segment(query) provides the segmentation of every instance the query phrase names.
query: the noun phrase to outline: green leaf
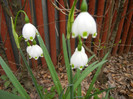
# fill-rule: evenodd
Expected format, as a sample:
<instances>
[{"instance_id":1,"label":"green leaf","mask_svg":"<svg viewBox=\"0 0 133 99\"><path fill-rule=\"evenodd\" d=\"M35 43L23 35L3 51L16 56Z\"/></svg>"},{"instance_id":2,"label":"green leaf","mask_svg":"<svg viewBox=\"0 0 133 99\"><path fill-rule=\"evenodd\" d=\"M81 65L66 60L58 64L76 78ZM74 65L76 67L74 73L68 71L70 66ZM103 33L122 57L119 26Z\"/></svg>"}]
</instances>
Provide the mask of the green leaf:
<instances>
[{"instance_id":1,"label":"green leaf","mask_svg":"<svg viewBox=\"0 0 133 99\"><path fill-rule=\"evenodd\" d=\"M92 60L91 59L95 57L95 55L92 55L90 58L89 56L88 63Z\"/></svg>"},{"instance_id":2,"label":"green leaf","mask_svg":"<svg viewBox=\"0 0 133 99\"><path fill-rule=\"evenodd\" d=\"M84 73L88 71L88 69L89 71L91 67L95 65L98 61L97 61L95 62L94 62L91 64L83 71ZM69 95L68 96L70 89L68 86L66 93L65 92L65 97L68 97ZM74 83L76 83L77 79L77 77L78 73L76 73L73 79ZM80 75L81 77L81 74ZM80 78L80 77L79 76L79 78Z\"/></svg>"},{"instance_id":3,"label":"green leaf","mask_svg":"<svg viewBox=\"0 0 133 99\"><path fill-rule=\"evenodd\" d=\"M62 99L63 94L65 90L65 88L64 88L59 96L59 98L57 99Z\"/></svg>"},{"instance_id":4,"label":"green leaf","mask_svg":"<svg viewBox=\"0 0 133 99\"><path fill-rule=\"evenodd\" d=\"M11 82L10 81L7 81L4 83L4 87L7 88L8 88Z\"/></svg>"},{"instance_id":5,"label":"green leaf","mask_svg":"<svg viewBox=\"0 0 133 99\"><path fill-rule=\"evenodd\" d=\"M70 35L72 27L73 21L74 23L74 13L75 9L74 8L77 2L77 0L74 0L74 2L68 16L67 29L67 39L70 39Z\"/></svg>"},{"instance_id":6,"label":"green leaf","mask_svg":"<svg viewBox=\"0 0 133 99\"><path fill-rule=\"evenodd\" d=\"M43 99L43 94L41 90L40 90L35 77L34 76L31 69L30 70L30 66L29 66L25 57L20 47L19 50L19 51L21 55L25 65L31 77L33 82L38 94L40 97L40 99Z\"/></svg>"},{"instance_id":7,"label":"green leaf","mask_svg":"<svg viewBox=\"0 0 133 99\"><path fill-rule=\"evenodd\" d=\"M92 96L100 94L103 92L108 91L112 89L114 89L114 86L113 88L103 89L105 90L98 91L92 94L85 98L86 99L90 99Z\"/></svg>"},{"instance_id":8,"label":"green leaf","mask_svg":"<svg viewBox=\"0 0 133 99\"><path fill-rule=\"evenodd\" d=\"M56 71L51 59L46 47L44 44L44 43L41 37L39 32L38 31L38 36L37 37L40 45L43 51L46 62L52 77L54 83L57 91L58 93L59 96L62 90L62 87L60 82Z\"/></svg>"},{"instance_id":9,"label":"green leaf","mask_svg":"<svg viewBox=\"0 0 133 99\"><path fill-rule=\"evenodd\" d=\"M69 84L70 82L70 70L71 66L70 65L67 51L65 38L63 33L62 37L63 47L63 51L65 63L67 73Z\"/></svg>"},{"instance_id":10,"label":"green leaf","mask_svg":"<svg viewBox=\"0 0 133 99\"><path fill-rule=\"evenodd\" d=\"M9 78L16 89L17 89L21 96L22 96L26 99L30 99L29 95L27 93L25 90L21 85L17 79L14 75L11 70L4 61L1 57L0 55L0 63L3 69Z\"/></svg>"},{"instance_id":11,"label":"green leaf","mask_svg":"<svg viewBox=\"0 0 133 99\"><path fill-rule=\"evenodd\" d=\"M95 83L98 76L102 67L102 66L103 65L99 66L93 78L88 90L85 97L87 97L91 92L91 91L93 88L94 83ZM105 60L109 54L110 53L107 53L102 60L102 61L106 61Z\"/></svg>"},{"instance_id":12,"label":"green leaf","mask_svg":"<svg viewBox=\"0 0 133 99\"><path fill-rule=\"evenodd\" d=\"M81 75L75 83L74 86L74 91L77 87L87 75L99 66L105 63L106 62L108 61L102 61L100 62L94 66L89 69L90 70L84 71L83 71Z\"/></svg>"},{"instance_id":13,"label":"green leaf","mask_svg":"<svg viewBox=\"0 0 133 99\"><path fill-rule=\"evenodd\" d=\"M1 90L0 91L0 99L27 99L27 98L21 97L23 96L18 96L8 92ZM31 99L29 97L28 99Z\"/></svg>"},{"instance_id":14,"label":"green leaf","mask_svg":"<svg viewBox=\"0 0 133 99\"><path fill-rule=\"evenodd\" d=\"M77 88L77 94L78 96L82 96L81 89L81 84L79 84ZM80 78L80 71L81 70L77 69L77 81L79 76ZM78 99L81 99L81 97L78 97Z\"/></svg>"},{"instance_id":15,"label":"green leaf","mask_svg":"<svg viewBox=\"0 0 133 99\"><path fill-rule=\"evenodd\" d=\"M17 92L18 92L16 88L13 88L12 91L13 94L17 94Z\"/></svg>"},{"instance_id":16,"label":"green leaf","mask_svg":"<svg viewBox=\"0 0 133 99\"><path fill-rule=\"evenodd\" d=\"M15 30L12 17L11 18L12 31L15 41L15 42L17 46L17 48L20 48L18 35L17 34Z\"/></svg>"},{"instance_id":17,"label":"green leaf","mask_svg":"<svg viewBox=\"0 0 133 99\"><path fill-rule=\"evenodd\" d=\"M2 75L0 78L5 81L6 80L9 78L5 75Z\"/></svg>"}]
</instances>

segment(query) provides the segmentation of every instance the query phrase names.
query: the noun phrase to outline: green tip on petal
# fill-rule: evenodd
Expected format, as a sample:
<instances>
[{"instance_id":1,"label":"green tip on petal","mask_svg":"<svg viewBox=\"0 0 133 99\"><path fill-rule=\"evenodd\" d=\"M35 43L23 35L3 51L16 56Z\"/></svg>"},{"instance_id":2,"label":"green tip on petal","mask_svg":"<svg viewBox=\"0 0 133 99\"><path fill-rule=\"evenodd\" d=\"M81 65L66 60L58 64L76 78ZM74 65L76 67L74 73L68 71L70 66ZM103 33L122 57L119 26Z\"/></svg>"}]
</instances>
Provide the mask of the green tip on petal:
<instances>
[{"instance_id":1,"label":"green tip on petal","mask_svg":"<svg viewBox=\"0 0 133 99\"><path fill-rule=\"evenodd\" d=\"M29 59L31 59L31 56L29 56Z\"/></svg>"},{"instance_id":2,"label":"green tip on petal","mask_svg":"<svg viewBox=\"0 0 133 99\"><path fill-rule=\"evenodd\" d=\"M43 57L43 53L42 52L41 57Z\"/></svg>"},{"instance_id":3,"label":"green tip on petal","mask_svg":"<svg viewBox=\"0 0 133 99\"><path fill-rule=\"evenodd\" d=\"M84 66L80 66L81 70L83 67Z\"/></svg>"},{"instance_id":4,"label":"green tip on petal","mask_svg":"<svg viewBox=\"0 0 133 99\"><path fill-rule=\"evenodd\" d=\"M37 57L34 58L37 59Z\"/></svg>"},{"instance_id":5,"label":"green tip on petal","mask_svg":"<svg viewBox=\"0 0 133 99\"><path fill-rule=\"evenodd\" d=\"M72 63L72 68L73 70L74 66Z\"/></svg>"},{"instance_id":6,"label":"green tip on petal","mask_svg":"<svg viewBox=\"0 0 133 99\"><path fill-rule=\"evenodd\" d=\"M80 66L79 69L82 70L83 68L83 66Z\"/></svg>"},{"instance_id":7,"label":"green tip on petal","mask_svg":"<svg viewBox=\"0 0 133 99\"><path fill-rule=\"evenodd\" d=\"M95 38L96 38L97 34L96 32L95 32L92 37Z\"/></svg>"},{"instance_id":8,"label":"green tip on petal","mask_svg":"<svg viewBox=\"0 0 133 99\"><path fill-rule=\"evenodd\" d=\"M72 36L75 37L75 33L72 33Z\"/></svg>"},{"instance_id":9,"label":"green tip on petal","mask_svg":"<svg viewBox=\"0 0 133 99\"><path fill-rule=\"evenodd\" d=\"M30 37L30 40L33 40L33 37Z\"/></svg>"},{"instance_id":10,"label":"green tip on petal","mask_svg":"<svg viewBox=\"0 0 133 99\"><path fill-rule=\"evenodd\" d=\"M83 37L87 37L87 32L83 32Z\"/></svg>"},{"instance_id":11,"label":"green tip on petal","mask_svg":"<svg viewBox=\"0 0 133 99\"><path fill-rule=\"evenodd\" d=\"M25 40L26 41L27 41L26 37Z\"/></svg>"}]
</instances>

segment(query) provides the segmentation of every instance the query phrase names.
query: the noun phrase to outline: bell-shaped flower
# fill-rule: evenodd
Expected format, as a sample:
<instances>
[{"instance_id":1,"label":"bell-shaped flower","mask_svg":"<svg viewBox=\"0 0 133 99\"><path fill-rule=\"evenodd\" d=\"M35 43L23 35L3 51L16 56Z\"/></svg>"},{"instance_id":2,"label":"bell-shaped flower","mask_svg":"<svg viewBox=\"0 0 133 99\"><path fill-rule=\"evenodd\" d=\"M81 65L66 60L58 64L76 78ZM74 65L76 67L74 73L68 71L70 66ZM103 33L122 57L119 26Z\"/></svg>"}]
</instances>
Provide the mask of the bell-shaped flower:
<instances>
[{"instance_id":1,"label":"bell-shaped flower","mask_svg":"<svg viewBox=\"0 0 133 99\"><path fill-rule=\"evenodd\" d=\"M79 34L82 38L87 39L88 35L91 34L93 35L91 36L95 38L97 34L96 31L97 33L96 28L96 23L93 17L87 12L81 12L76 18L72 26L72 38L74 38L78 36Z\"/></svg>"},{"instance_id":2,"label":"bell-shaped flower","mask_svg":"<svg viewBox=\"0 0 133 99\"><path fill-rule=\"evenodd\" d=\"M81 52L80 50L79 52L77 47L73 55L71 56L70 63L72 67L72 69L77 68L79 68L81 71L85 65L86 66L88 61L88 57L85 52L85 50L82 46Z\"/></svg>"},{"instance_id":3,"label":"bell-shaped flower","mask_svg":"<svg viewBox=\"0 0 133 99\"><path fill-rule=\"evenodd\" d=\"M43 57L43 52L41 47L37 45L33 45L31 46L27 46L27 49L26 50L29 55L30 60L32 58L34 58L36 61L39 57Z\"/></svg>"},{"instance_id":4,"label":"bell-shaped flower","mask_svg":"<svg viewBox=\"0 0 133 99\"><path fill-rule=\"evenodd\" d=\"M30 23L26 23L23 27L22 32L22 34L25 39L25 41L31 40L32 42L35 37L37 32L37 31L36 27Z\"/></svg>"}]
</instances>

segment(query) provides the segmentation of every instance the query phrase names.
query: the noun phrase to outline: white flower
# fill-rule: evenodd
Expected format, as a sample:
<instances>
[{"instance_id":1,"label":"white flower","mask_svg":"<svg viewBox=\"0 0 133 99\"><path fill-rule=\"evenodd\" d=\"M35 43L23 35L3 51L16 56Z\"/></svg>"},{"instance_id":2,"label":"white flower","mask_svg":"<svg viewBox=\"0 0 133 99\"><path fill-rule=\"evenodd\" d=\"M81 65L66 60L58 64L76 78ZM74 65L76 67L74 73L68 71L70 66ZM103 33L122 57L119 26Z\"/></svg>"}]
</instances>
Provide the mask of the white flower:
<instances>
[{"instance_id":1,"label":"white flower","mask_svg":"<svg viewBox=\"0 0 133 99\"><path fill-rule=\"evenodd\" d=\"M43 57L43 52L41 47L37 45L31 45L33 46L28 46L26 50L29 55L30 60L32 58L34 58L36 61L39 57Z\"/></svg>"},{"instance_id":2,"label":"white flower","mask_svg":"<svg viewBox=\"0 0 133 99\"><path fill-rule=\"evenodd\" d=\"M79 35L81 35L82 38L87 39L88 35L91 34L92 34L92 37L97 37L93 35L96 34L96 23L93 17L87 12L81 12L76 18L72 26L72 38L74 38L78 36Z\"/></svg>"},{"instance_id":3,"label":"white flower","mask_svg":"<svg viewBox=\"0 0 133 99\"><path fill-rule=\"evenodd\" d=\"M22 34L25 39L25 41L31 40L32 42L35 37L37 32L37 31L36 27L30 23L26 23L23 27L22 32Z\"/></svg>"},{"instance_id":4,"label":"white flower","mask_svg":"<svg viewBox=\"0 0 133 99\"><path fill-rule=\"evenodd\" d=\"M79 68L81 71L85 65L86 66L88 61L88 57L85 52L85 49L82 47L81 51L78 51L77 47L76 49L70 60L70 64L72 65L72 69L77 68Z\"/></svg>"}]
</instances>

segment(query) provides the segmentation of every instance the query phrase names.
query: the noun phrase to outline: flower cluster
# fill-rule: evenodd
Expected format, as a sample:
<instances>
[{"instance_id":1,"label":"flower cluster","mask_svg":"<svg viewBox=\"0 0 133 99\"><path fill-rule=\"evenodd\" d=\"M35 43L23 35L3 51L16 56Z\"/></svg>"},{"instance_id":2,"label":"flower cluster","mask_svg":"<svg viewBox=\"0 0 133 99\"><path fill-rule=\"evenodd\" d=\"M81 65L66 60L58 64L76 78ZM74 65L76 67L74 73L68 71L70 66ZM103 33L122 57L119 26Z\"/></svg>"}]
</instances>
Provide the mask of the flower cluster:
<instances>
[{"instance_id":1,"label":"flower cluster","mask_svg":"<svg viewBox=\"0 0 133 99\"><path fill-rule=\"evenodd\" d=\"M93 17L87 12L81 12L76 18L72 26L72 38L76 38L77 36L81 36L82 38L87 39L87 38L89 35L90 33L94 39L95 37L96 39L97 34L96 27L96 23ZM72 56L71 55L70 63L72 67L72 69L77 68L81 70L82 70L84 66L89 66L87 65L88 61L88 58L85 52L85 50L82 45L82 43L78 43L80 44L78 45L80 48L81 49L76 48L76 49ZM80 38L79 41L80 42L82 42Z\"/></svg>"},{"instance_id":2,"label":"flower cluster","mask_svg":"<svg viewBox=\"0 0 133 99\"><path fill-rule=\"evenodd\" d=\"M22 34L25 39L25 41L29 41L27 40L33 41L34 40L37 33L38 32L35 26L30 23L26 23L23 27L22 32ZM35 44L33 45L28 45L26 50L29 55L30 60L32 58L34 58L36 61L39 57L43 57L43 53L42 49L39 45Z\"/></svg>"}]
</instances>

